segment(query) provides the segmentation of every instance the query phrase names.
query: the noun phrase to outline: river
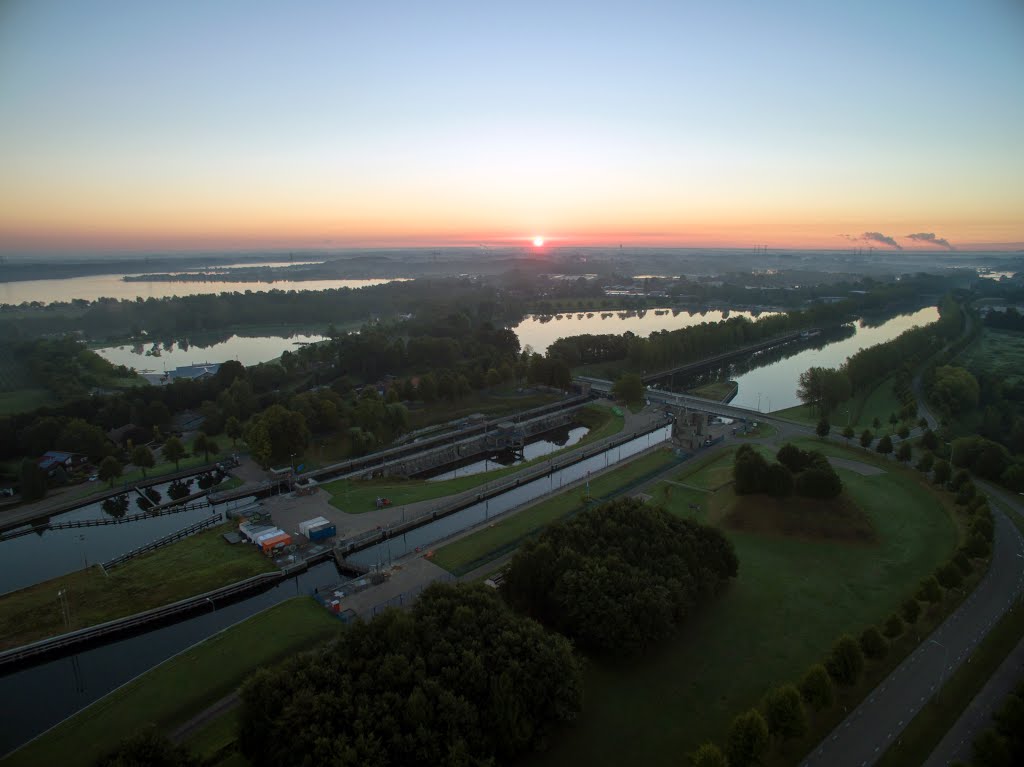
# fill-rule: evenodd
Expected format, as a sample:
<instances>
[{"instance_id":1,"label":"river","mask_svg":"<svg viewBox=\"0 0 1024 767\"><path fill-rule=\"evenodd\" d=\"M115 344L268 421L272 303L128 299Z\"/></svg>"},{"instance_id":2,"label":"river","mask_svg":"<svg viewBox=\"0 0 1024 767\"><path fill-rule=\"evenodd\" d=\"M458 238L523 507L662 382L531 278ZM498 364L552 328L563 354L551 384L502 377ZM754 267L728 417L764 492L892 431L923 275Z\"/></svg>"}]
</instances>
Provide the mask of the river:
<instances>
[{"instance_id":1,"label":"river","mask_svg":"<svg viewBox=\"0 0 1024 767\"><path fill-rule=\"evenodd\" d=\"M894 317L877 326L868 326L861 322L855 324L855 333L851 337L827 345L820 349L808 349L788 358L754 369L735 378L739 388L731 404L766 412L780 410L801 404L796 394L800 374L812 366L836 367L859 350L891 340L906 330L916 325L925 325L938 320L938 309L933 306Z\"/></svg>"}]
</instances>

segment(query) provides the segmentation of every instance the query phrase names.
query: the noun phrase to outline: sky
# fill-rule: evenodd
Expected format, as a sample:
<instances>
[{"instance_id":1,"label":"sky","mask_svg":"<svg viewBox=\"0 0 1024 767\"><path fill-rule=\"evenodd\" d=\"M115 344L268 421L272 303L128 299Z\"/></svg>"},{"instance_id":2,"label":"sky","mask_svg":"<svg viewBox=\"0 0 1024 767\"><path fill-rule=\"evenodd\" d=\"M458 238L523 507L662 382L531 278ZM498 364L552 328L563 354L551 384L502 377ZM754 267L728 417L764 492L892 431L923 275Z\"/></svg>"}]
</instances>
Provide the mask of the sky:
<instances>
[{"instance_id":1,"label":"sky","mask_svg":"<svg viewBox=\"0 0 1024 767\"><path fill-rule=\"evenodd\" d=\"M106 2L102 0L5 0L0 3L0 252L25 254L64 251L527 244L542 235L547 245L615 245L902 249L1024 246L1024 5L1016 0L866 0L854 3L729 0L697 2L471 2L460 0L368 2Z\"/></svg>"}]
</instances>

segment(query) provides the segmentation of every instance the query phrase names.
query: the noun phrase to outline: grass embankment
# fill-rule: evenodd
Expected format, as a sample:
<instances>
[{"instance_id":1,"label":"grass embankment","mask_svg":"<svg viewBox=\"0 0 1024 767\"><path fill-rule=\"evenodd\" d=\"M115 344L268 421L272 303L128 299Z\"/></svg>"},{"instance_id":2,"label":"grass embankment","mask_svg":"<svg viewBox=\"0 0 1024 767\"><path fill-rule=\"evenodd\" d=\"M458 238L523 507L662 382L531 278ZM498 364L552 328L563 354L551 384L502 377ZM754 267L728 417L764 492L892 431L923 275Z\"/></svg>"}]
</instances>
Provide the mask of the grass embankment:
<instances>
[{"instance_id":1,"label":"grass embankment","mask_svg":"<svg viewBox=\"0 0 1024 767\"><path fill-rule=\"evenodd\" d=\"M715 381L687 391L694 396L717 401L723 401L737 390L737 384L735 381Z\"/></svg>"},{"instance_id":2,"label":"grass embankment","mask_svg":"<svg viewBox=\"0 0 1024 767\"><path fill-rule=\"evenodd\" d=\"M191 648L108 695L17 752L3 763L12 767L20 765L88 765L116 746L121 739L151 724L164 732L169 732L233 690L258 667L269 664L337 635L343 625L307 597L299 597L277 605ZM207 740L197 738L197 745L209 748L219 741L222 746L233 740L221 728L229 727L233 717L226 717L227 725L215 720L210 726L220 728L217 732L196 735L216 735Z\"/></svg>"},{"instance_id":3,"label":"grass embankment","mask_svg":"<svg viewBox=\"0 0 1024 767\"><path fill-rule=\"evenodd\" d=\"M0 596L0 649L18 646L51 636L102 623L164 605L275 569L273 563L261 555L254 546L241 544L229 545L220 536L235 527L229 523L200 533L132 560L104 575L99 565ZM70 614L70 627L64 624L57 593L65 590Z\"/></svg>"},{"instance_id":4,"label":"grass embankment","mask_svg":"<svg viewBox=\"0 0 1024 767\"><path fill-rule=\"evenodd\" d=\"M796 681L809 666L825 658L833 642L844 632L856 633L885 619L913 590L919 580L949 558L959 539L948 498L941 501L913 473L889 464L885 473L868 477L843 468L838 470L846 486L845 497L865 514L878 541L851 543L813 539L814 530L795 537L782 531L744 532L730 529L727 521L735 503L731 486L720 486L728 461L718 458L696 466L687 466L673 481L680 484L661 483L654 495L673 513L719 523L735 545L740 564L738 578L726 592L696 613L679 635L642 659L626 663L592 662L586 672L587 705L576 726L554 741L550 751L527 760L530 765L642 763L656 765L679 764L690 751L709 739L722 744L731 718L757 704L767 690L777 684ZM867 462L860 453L833 446L848 459ZM798 745L788 762L799 760Z\"/></svg>"},{"instance_id":5,"label":"grass embankment","mask_svg":"<svg viewBox=\"0 0 1024 767\"><path fill-rule=\"evenodd\" d=\"M324 489L331 494L330 504L347 513L356 514L376 510L375 500L379 497L389 498L395 506L447 497L461 493L518 472L533 465L547 461L563 453L616 434L624 427L624 417L616 414L607 406L589 405L577 411L575 419L579 424L589 427L590 431L576 444L524 463L487 472L441 481L385 479L362 481L340 480L323 485Z\"/></svg>"},{"instance_id":6,"label":"grass embankment","mask_svg":"<svg viewBox=\"0 0 1024 767\"><path fill-rule=\"evenodd\" d=\"M771 424L757 421L758 425L749 430L744 434L738 434L737 436L744 438L765 438L773 436L777 433L776 427Z\"/></svg>"},{"instance_id":7,"label":"grass embankment","mask_svg":"<svg viewBox=\"0 0 1024 767\"><path fill-rule=\"evenodd\" d=\"M453 574L460 575L478 568L518 547L528 537L539 532L545 526L587 506L583 488L575 488L515 513L500 518L487 527L451 543L436 551L432 561ZM629 490L645 479L663 470L678 460L670 450L662 449L642 456L620 467L590 480L590 498L607 500Z\"/></svg>"},{"instance_id":8,"label":"grass embankment","mask_svg":"<svg viewBox=\"0 0 1024 767\"><path fill-rule=\"evenodd\" d=\"M893 432L899 427L890 425L889 418L894 413L898 414L902 406L893 389L894 380L890 378L883 381L868 393L854 397L850 400L839 405L837 409L830 414L829 419L834 431L842 431L848 423L859 432L867 428L876 431L880 434ZM800 405L773 412L772 415L811 426L816 426L821 417L820 413L808 405ZM875 419L880 423L879 427L873 426Z\"/></svg>"}]
</instances>

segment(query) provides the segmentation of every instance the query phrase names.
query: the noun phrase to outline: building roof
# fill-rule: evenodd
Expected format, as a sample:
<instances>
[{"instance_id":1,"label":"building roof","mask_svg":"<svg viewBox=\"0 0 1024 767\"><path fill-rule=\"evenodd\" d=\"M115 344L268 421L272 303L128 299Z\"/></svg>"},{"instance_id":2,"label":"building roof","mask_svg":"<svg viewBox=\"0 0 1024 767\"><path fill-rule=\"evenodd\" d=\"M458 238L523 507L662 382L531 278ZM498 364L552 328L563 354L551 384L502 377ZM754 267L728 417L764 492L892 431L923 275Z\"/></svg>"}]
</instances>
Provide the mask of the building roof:
<instances>
[{"instance_id":1,"label":"building roof","mask_svg":"<svg viewBox=\"0 0 1024 767\"><path fill-rule=\"evenodd\" d=\"M166 373L167 380L171 381L183 378L194 380L213 375L218 371L221 363L210 363L195 364L186 366L180 366Z\"/></svg>"}]
</instances>

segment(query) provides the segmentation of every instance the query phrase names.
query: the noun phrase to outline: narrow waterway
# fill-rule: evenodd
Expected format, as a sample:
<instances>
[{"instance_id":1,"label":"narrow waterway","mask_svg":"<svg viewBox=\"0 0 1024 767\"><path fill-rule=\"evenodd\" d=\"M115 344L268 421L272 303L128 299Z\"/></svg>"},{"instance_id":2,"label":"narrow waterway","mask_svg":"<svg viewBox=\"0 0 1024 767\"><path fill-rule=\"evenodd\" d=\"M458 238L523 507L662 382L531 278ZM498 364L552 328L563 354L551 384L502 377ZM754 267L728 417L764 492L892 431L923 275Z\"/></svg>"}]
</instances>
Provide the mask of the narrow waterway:
<instances>
[{"instance_id":1,"label":"narrow waterway","mask_svg":"<svg viewBox=\"0 0 1024 767\"><path fill-rule=\"evenodd\" d=\"M28 534L0 542L0 594L30 586L111 559L199 521L210 515L213 511L203 500L204 507L163 516L157 516L125 523L90 527L52 530L41 527ZM104 510L102 501L51 518L50 523L95 519L110 519L115 518ZM140 514L143 510L137 505L138 493L130 489L124 515ZM170 482L153 486L165 503L169 499L166 492ZM16 529L32 529L31 524Z\"/></svg>"},{"instance_id":2,"label":"narrow waterway","mask_svg":"<svg viewBox=\"0 0 1024 767\"><path fill-rule=\"evenodd\" d=\"M590 432L589 428L582 426L564 427L553 432L549 432L531 442L526 442L520 455L509 450L491 453L482 459L471 459L454 466L443 467L439 473L428 472L421 477L432 481L440 481L478 474L522 464L577 444Z\"/></svg>"},{"instance_id":3,"label":"narrow waterway","mask_svg":"<svg viewBox=\"0 0 1024 767\"><path fill-rule=\"evenodd\" d=\"M666 440L671 436L671 426L665 426L637 438L536 479L513 488L499 496L477 503L462 510L352 555L351 561L371 567L387 563L420 549L424 549L445 538L484 522L491 518L587 477L592 473L624 460Z\"/></svg>"},{"instance_id":4,"label":"narrow waterway","mask_svg":"<svg viewBox=\"0 0 1024 767\"><path fill-rule=\"evenodd\" d=\"M5 701L4 716L0 718L0 755L6 754L118 687L163 661L227 627L279 602L298 595L311 594L315 588L338 580L338 572L329 561L266 591L190 619L10 674L0 678L0 700Z\"/></svg>"}]
</instances>

